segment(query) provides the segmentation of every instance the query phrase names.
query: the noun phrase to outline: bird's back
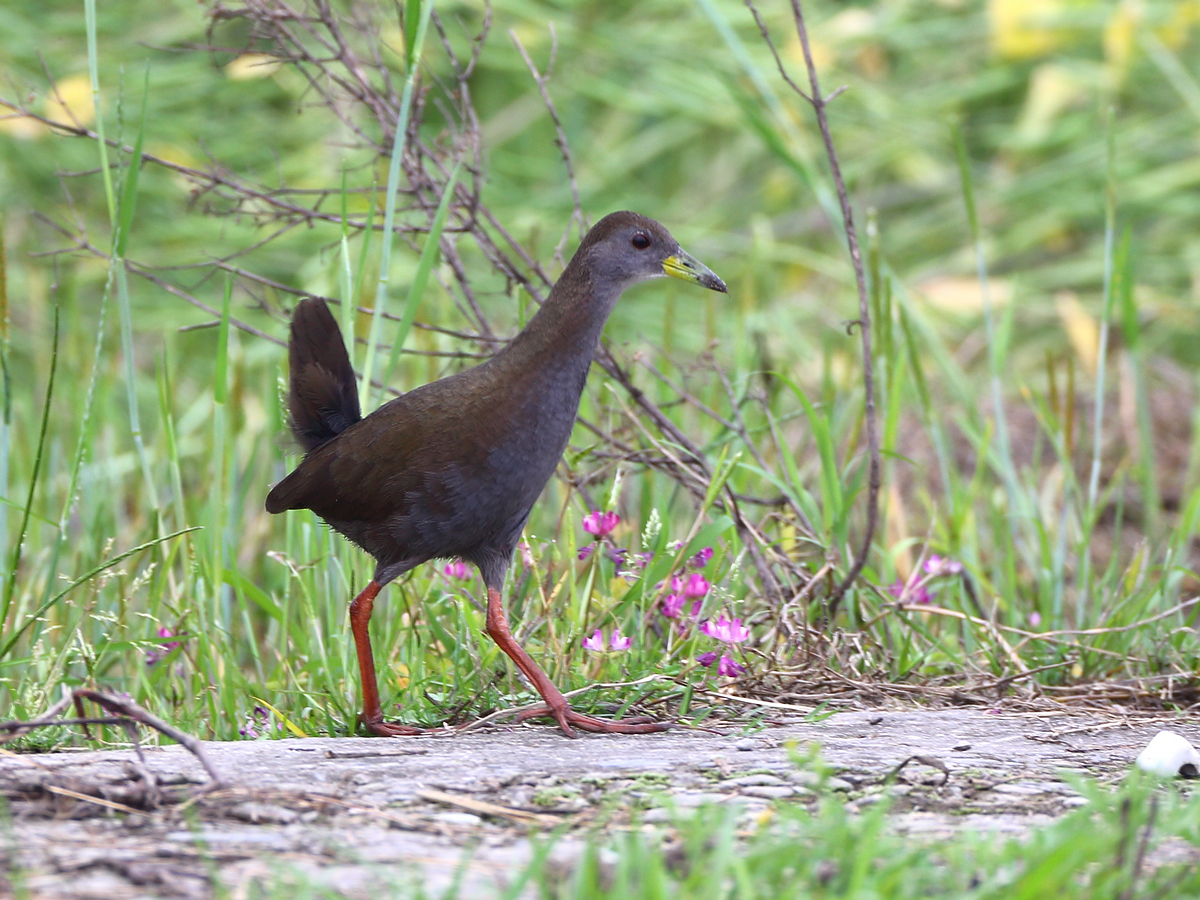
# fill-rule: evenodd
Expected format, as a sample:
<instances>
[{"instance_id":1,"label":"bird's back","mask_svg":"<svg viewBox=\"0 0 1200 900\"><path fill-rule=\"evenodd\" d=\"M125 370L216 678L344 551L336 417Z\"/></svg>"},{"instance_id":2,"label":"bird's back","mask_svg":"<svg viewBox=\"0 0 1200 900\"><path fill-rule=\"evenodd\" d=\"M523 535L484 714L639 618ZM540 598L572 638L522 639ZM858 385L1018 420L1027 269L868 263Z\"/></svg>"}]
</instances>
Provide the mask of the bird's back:
<instances>
[{"instance_id":1,"label":"bird's back","mask_svg":"<svg viewBox=\"0 0 1200 900\"><path fill-rule=\"evenodd\" d=\"M574 363L572 372L530 367L504 350L488 363L422 386L395 399L311 449L296 469L274 487L267 498L268 512L308 508L383 564L403 571L430 558L460 556L484 566L489 558L508 558L532 506L559 461L573 424L589 360ZM305 420L292 409L293 423Z\"/></svg>"}]
</instances>

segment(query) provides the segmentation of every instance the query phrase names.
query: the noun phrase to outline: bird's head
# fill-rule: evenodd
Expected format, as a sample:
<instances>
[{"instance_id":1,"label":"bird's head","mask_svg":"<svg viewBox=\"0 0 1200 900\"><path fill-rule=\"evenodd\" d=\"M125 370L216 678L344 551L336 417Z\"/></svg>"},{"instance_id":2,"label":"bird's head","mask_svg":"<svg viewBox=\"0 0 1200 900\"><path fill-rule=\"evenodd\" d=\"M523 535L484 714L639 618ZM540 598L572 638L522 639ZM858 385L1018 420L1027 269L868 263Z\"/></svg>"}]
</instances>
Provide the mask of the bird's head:
<instances>
[{"instance_id":1,"label":"bird's head","mask_svg":"<svg viewBox=\"0 0 1200 900\"><path fill-rule=\"evenodd\" d=\"M577 255L585 257L592 276L618 286L623 290L641 281L664 276L676 277L715 291L727 292L726 285L715 273L683 251L665 227L652 219L632 212L623 211L610 214L599 221L586 236Z\"/></svg>"}]
</instances>

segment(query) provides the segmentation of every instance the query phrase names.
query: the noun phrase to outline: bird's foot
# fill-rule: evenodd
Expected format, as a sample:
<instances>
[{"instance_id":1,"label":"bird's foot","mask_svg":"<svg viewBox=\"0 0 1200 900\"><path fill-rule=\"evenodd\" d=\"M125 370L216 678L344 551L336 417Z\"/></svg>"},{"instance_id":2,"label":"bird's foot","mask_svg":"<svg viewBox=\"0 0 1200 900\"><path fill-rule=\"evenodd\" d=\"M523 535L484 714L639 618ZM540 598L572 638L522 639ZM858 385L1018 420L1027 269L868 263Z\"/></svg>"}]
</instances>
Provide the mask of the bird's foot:
<instances>
[{"instance_id":1,"label":"bird's foot","mask_svg":"<svg viewBox=\"0 0 1200 900\"><path fill-rule=\"evenodd\" d=\"M548 716L555 718L565 736L573 738L577 736L572 726L592 733L612 733L639 734L665 731L672 727L671 723L658 722L648 717L635 717L627 719L608 720L595 717L578 712L565 705L560 708L543 705L523 712L516 717L518 722L533 718Z\"/></svg>"},{"instance_id":2,"label":"bird's foot","mask_svg":"<svg viewBox=\"0 0 1200 900\"><path fill-rule=\"evenodd\" d=\"M382 717L376 718L364 718L360 720L370 734L382 737L412 736L429 733L430 730L398 723L384 721Z\"/></svg>"}]
</instances>

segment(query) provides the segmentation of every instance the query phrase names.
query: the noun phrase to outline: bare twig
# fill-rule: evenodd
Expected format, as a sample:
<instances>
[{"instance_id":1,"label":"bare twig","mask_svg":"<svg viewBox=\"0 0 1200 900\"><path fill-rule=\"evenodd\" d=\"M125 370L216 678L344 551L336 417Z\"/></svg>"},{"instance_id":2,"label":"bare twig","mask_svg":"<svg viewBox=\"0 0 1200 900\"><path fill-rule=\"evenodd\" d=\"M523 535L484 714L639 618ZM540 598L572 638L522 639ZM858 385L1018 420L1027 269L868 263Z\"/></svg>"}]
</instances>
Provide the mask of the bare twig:
<instances>
[{"instance_id":1,"label":"bare twig","mask_svg":"<svg viewBox=\"0 0 1200 900\"><path fill-rule=\"evenodd\" d=\"M869 302L864 268L856 232L851 205L828 123L826 109L829 103L846 88L840 88L828 96L822 95L800 0L791 0L792 13L804 56L811 91L806 93L791 79L752 0L745 1L752 13L786 83L813 108L823 140L842 214L845 233L855 274L859 303L859 319L850 325L859 327L863 354L865 427L869 458L868 490L865 531L858 551L845 575L828 599L827 614L830 620L835 617L842 597L862 571L871 548L877 521L881 471L880 449L877 430Z\"/></svg>"},{"instance_id":2,"label":"bare twig","mask_svg":"<svg viewBox=\"0 0 1200 900\"><path fill-rule=\"evenodd\" d=\"M205 790L219 788L223 782L221 776L208 758L201 741L153 715L125 697L93 689L81 688L73 691L34 720L0 722L0 732L8 732L8 737L1 739L0 743L42 727L53 727L78 723L86 728L87 724L118 724L127 729L141 764L140 773L148 788L154 787L154 779L145 767L145 762L133 723L139 723L158 731L183 746L196 757L210 778ZM82 715L82 703L85 699L115 714L117 718L99 717L88 718ZM60 714L72 704L81 712L76 719L59 719Z\"/></svg>"},{"instance_id":3,"label":"bare twig","mask_svg":"<svg viewBox=\"0 0 1200 900\"><path fill-rule=\"evenodd\" d=\"M571 220L555 250L555 258L561 266L563 262L562 254L569 237L572 223L577 224L580 238L587 232L588 225L582 209L580 195L565 131L550 94L547 85L552 74L557 53L557 35L552 22L549 26L552 43L550 57L545 74L540 73L514 31L510 29L509 35L522 57L535 81L556 131L556 143L561 153L567 174L573 201L573 211Z\"/></svg>"}]
</instances>

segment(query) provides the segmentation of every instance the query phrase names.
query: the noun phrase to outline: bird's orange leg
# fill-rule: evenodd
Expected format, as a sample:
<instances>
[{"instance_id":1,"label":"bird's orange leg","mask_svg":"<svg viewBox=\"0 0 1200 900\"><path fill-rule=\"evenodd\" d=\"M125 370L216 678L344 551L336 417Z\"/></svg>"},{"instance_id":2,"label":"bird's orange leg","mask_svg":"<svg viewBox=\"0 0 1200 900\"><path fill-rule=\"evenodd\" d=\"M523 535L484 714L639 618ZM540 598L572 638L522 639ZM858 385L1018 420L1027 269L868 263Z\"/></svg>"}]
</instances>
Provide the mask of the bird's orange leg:
<instances>
[{"instance_id":1,"label":"bird's orange leg","mask_svg":"<svg viewBox=\"0 0 1200 900\"><path fill-rule=\"evenodd\" d=\"M555 718L565 735L575 737L574 726L586 731L601 733L646 733L666 730L671 727L669 723L654 722L644 718L609 721L573 711L564 696L535 662L513 638L503 606L500 591L489 586L486 621L486 631L521 670L542 696L545 705L520 713L518 721L534 717L549 716Z\"/></svg>"},{"instance_id":2,"label":"bird's orange leg","mask_svg":"<svg viewBox=\"0 0 1200 900\"><path fill-rule=\"evenodd\" d=\"M373 579L350 604L350 623L355 642L360 671L363 701L362 724L373 734L380 736L391 736L414 735L426 733L425 729L384 721L378 690L372 650L368 629L375 599L382 586Z\"/></svg>"}]
</instances>

